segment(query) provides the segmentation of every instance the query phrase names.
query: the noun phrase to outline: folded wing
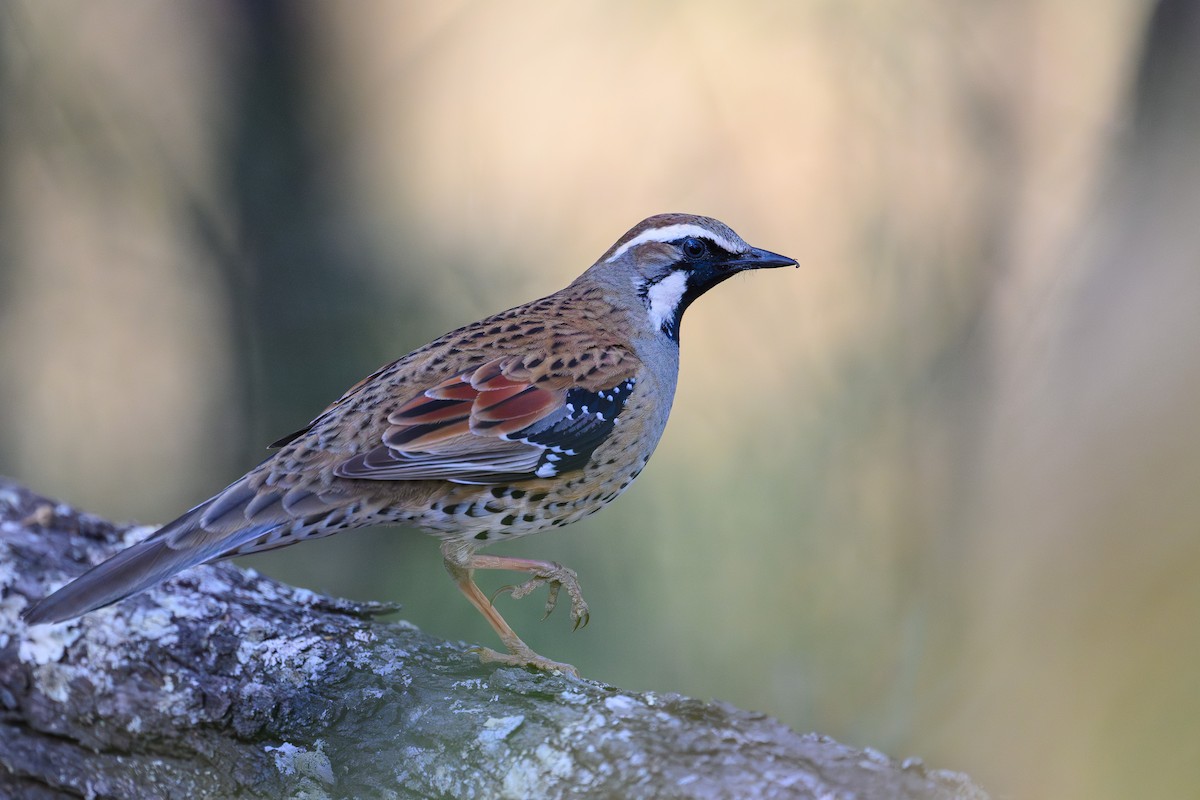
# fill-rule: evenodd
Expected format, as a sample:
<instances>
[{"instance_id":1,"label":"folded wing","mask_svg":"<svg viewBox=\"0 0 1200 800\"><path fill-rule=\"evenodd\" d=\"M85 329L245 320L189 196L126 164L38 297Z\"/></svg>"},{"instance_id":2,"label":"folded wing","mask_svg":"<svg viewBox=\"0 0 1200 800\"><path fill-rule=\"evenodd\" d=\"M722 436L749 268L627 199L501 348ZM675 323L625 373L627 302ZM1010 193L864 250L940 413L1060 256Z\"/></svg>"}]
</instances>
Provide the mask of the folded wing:
<instances>
[{"instance_id":1,"label":"folded wing","mask_svg":"<svg viewBox=\"0 0 1200 800\"><path fill-rule=\"evenodd\" d=\"M379 445L336 466L336 476L372 480L443 480L466 484L493 484L552 477L584 466L596 448L611 434L628 399L637 386L630 359L619 360L597 353L592 371L534 372L527 364L543 360L511 356L494 360L450 378L412 398L388 416L389 425Z\"/></svg>"}]
</instances>

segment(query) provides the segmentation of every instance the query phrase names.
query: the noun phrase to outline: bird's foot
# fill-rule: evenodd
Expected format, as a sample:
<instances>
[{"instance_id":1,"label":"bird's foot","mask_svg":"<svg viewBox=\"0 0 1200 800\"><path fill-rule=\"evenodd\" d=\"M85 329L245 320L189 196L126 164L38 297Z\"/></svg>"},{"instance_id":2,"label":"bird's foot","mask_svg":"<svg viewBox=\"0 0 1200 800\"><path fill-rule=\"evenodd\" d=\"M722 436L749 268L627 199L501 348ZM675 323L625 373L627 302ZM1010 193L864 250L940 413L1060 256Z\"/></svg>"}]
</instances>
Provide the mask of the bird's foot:
<instances>
[{"instance_id":1,"label":"bird's foot","mask_svg":"<svg viewBox=\"0 0 1200 800\"><path fill-rule=\"evenodd\" d=\"M549 616L556 607L560 590L565 588L571 600L571 615L574 631L587 625L590 619L589 607L583 598L576 571L555 562L550 562L540 569L532 573L533 577L524 583L517 586L503 587L500 591L508 590L514 599L519 599L528 595L543 585L548 585L548 596L543 620Z\"/></svg>"},{"instance_id":2,"label":"bird's foot","mask_svg":"<svg viewBox=\"0 0 1200 800\"><path fill-rule=\"evenodd\" d=\"M554 609L561 589L565 587L572 601L572 617L576 628L586 625L589 617L588 607L582 596L576 572L557 563L515 558L473 554L469 548L451 540L443 544L444 564L465 596L485 617L500 637L509 653L505 654L481 647L474 649L483 661L564 673L578 678L578 672L573 666L544 658L533 651L517 635L501 616L492 601L501 591L509 591L517 598L524 597L542 585L547 585L550 591L545 611L547 615ZM482 593L472 579L472 571L482 569L501 569L528 573L532 578L519 586L504 587L496 592L491 599Z\"/></svg>"},{"instance_id":3,"label":"bird's foot","mask_svg":"<svg viewBox=\"0 0 1200 800\"><path fill-rule=\"evenodd\" d=\"M572 665L554 661L539 655L528 647L516 648L516 652L510 653L503 653L481 646L470 648L480 659L484 663L495 663L524 668L531 668L548 672L559 672L574 678L579 678L578 670Z\"/></svg>"}]
</instances>

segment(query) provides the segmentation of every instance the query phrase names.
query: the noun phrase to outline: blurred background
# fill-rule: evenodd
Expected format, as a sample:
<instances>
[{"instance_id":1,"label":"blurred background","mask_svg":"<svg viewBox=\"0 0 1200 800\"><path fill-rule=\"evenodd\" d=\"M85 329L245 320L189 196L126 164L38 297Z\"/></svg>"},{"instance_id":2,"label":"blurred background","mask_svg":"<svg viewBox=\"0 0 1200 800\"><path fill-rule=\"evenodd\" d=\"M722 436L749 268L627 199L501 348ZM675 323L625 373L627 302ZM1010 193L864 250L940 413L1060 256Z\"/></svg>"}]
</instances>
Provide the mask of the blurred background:
<instances>
[{"instance_id":1,"label":"blurred background","mask_svg":"<svg viewBox=\"0 0 1200 800\"><path fill-rule=\"evenodd\" d=\"M49 0L0 6L0 473L110 518L163 522L225 485L364 374L449 329L564 286L642 216L673 209L718 216L755 244L799 258L803 269L750 275L708 296L688 313L676 410L659 450L637 485L606 512L567 529L497 549L574 565L594 611L590 627L572 635L564 611L540 624L541 598L499 604L533 648L616 685L720 698L850 742L968 772L997 797L1184 797L1200 785L1200 3L1183 0L808 0L804 2L253 3ZM403 602L405 616L435 635L494 645L493 634L445 578L434 540L408 530L361 532L247 560L256 570L328 593Z\"/></svg>"}]
</instances>

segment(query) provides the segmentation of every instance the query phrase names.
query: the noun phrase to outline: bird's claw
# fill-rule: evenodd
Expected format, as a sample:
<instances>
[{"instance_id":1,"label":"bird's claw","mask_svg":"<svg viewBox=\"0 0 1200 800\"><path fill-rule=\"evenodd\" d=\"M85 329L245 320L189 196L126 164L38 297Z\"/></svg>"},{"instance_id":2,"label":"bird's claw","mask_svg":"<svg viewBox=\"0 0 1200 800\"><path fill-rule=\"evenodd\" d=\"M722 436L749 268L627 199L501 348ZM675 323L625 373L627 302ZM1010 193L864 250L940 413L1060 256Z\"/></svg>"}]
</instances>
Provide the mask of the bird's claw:
<instances>
[{"instance_id":1,"label":"bird's claw","mask_svg":"<svg viewBox=\"0 0 1200 800\"><path fill-rule=\"evenodd\" d=\"M517 586L503 586L492 595L492 601L503 591L508 591L513 599L519 599L528 595L543 585L548 585L548 595L543 620L547 618L557 606L560 590L565 588L571 599L571 618L573 622L573 631L586 626L590 619L589 607L583 597L575 571L553 562L550 569L534 573L531 579Z\"/></svg>"},{"instance_id":2,"label":"bird's claw","mask_svg":"<svg viewBox=\"0 0 1200 800\"><path fill-rule=\"evenodd\" d=\"M561 587L561 583L551 582L549 585L547 600L544 614L542 618L543 621L550 616L557 604L558 596Z\"/></svg>"}]
</instances>

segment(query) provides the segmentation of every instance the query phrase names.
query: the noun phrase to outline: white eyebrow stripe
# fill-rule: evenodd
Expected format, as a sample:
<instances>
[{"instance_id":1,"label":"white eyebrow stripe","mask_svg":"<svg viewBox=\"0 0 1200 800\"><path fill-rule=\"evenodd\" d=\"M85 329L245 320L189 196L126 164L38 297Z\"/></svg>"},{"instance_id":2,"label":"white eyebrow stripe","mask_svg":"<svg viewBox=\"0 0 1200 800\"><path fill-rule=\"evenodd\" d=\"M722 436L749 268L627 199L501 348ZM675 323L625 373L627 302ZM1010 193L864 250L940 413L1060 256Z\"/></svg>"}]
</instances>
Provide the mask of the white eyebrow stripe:
<instances>
[{"instance_id":1,"label":"white eyebrow stripe","mask_svg":"<svg viewBox=\"0 0 1200 800\"><path fill-rule=\"evenodd\" d=\"M606 261L606 263L616 260L631 248L646 242L668 242L689 236L708 239L729 253L741 253L744 248L734 244L722 236L710 230L694 224L686 223L681 223L647 230L619 247Z\"/></svg>"}]
</instances>

